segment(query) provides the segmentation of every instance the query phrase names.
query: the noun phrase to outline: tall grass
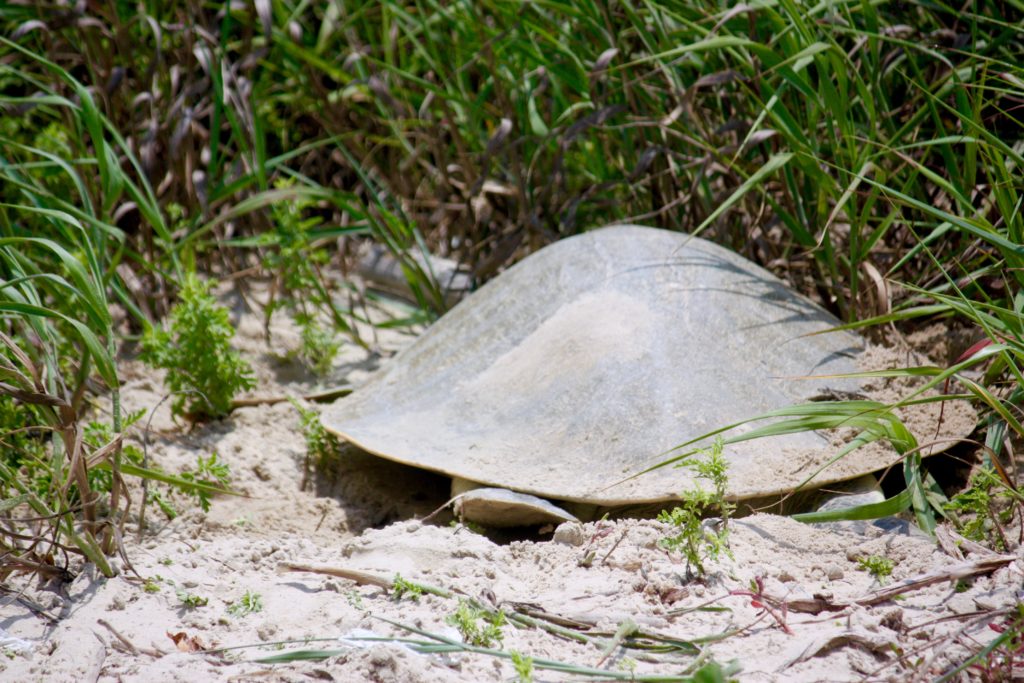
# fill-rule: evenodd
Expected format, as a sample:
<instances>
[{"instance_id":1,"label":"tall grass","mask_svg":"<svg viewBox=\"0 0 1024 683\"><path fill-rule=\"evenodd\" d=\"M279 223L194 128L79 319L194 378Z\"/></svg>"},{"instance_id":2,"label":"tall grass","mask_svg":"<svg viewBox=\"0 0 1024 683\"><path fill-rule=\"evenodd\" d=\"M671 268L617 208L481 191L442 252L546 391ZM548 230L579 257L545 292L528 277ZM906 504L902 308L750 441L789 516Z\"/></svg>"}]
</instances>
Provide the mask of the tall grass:
<instances>
[{"instance_id":1,"label":"tall grass","mask_svg":"<svg viewBox=\"0 0 1024 683\"><path fill-rule=\"evenodd\" d=\"M118 546L131 504L122 473L182 482L121 461L123 430L116 356L119 341L112 312L113 297L142 315L116 275L127 241L124 231L114 225L123 198L144 215L153 216L153 227L169 248L173 243L146 178L130 171L138 168L128 146L100 111L89 90L63 68L0 37L0 42L75 94L72 100L44 87L30 97L2 94L0 105L29 106L24 119L7 119L0 141L0 349L0 401L4 409L4 457L0 459L0 505L4 518L0 542L6 565L56 572L58 554L77 551L110 577L115 572L105 557ZM90 438L91 394L107 395L109 425L93 432L113 435L101 444ZM6 84L41 86L37 79L19 68L0 67L0 76ZM175 250L165 249L166 262L181 272ZM32 517L16 516L30 509Z\"/></svg>"},{"instance_id":2,"label":"tall grass","mask_svg":"<svg viewBox=\"0 0 1024 683\"><path fill-rule=\"evenodd\" d=\"M109 302L110 278L124 234L112 225L111 212L122 192L140 191L116 162L102 117L88 91L63 69L4 40L4 44L40 65L76 92L77 103L49 91L34 98L43 112L36 113L36 120L57 120L59 124L34 137L35 147L4 136L4 152L0 158L0 176L4 183L4 201L0 206L0 308L7 333L2 334L4 378L0 394L30 410L42 423L28 426L40 441L51 440L52 448L37 447L4 458L0 480L6 500L26 503L39 518L53 521L52 545L59 547L65 538L108 576L113 573L105 558L120 522L117 518L125 495L120 474L120 438L93 451L85 442L83 431L88 384L95 372L111 397L112 431L120 433L119 382L114 358L116 342ZM40 536L29 537L8 529L4 536L5 552L22 557L44 557L54 550L36 551ZM99 509L100 492L94 491L87 473L102 462L114 472L107 502L111 518ZM80 149L71 150L72 138L64 133L69 122L79 131ZM22 71L11 69L2 74L7 83L27 77ZM34 469L43 473L43 481L26 482L22 475ZM8 105L23 102L25 98L3 95L0 102ZM67 158L77 154L96 154L90 162ZM85 524L77 526L78 511Z\"/></svg>"},{"instance_id":3,"label":"tall grass","mask_svg":"<svg viewBox=\"0 0 1024 683\"><path fill-rule=\"evenodd\" d=\"M940 264L950 264L975 241L974 271L1013 255L1021 218L1015 204L1020 186L1010 168L1019 164L1019 120L1021 26L1001 19L1012 6L986 5L981 15L911 2L892 7L846 1L808 8L787 2L761 7L692 3L596 4L564 2L542 4L387 2L296 13L290 19L303 30L274 35L286 55L278 74L285 81L327 80L337 104L319 118L325 129L344 136L351 154L392 196L406 197L421 226L439 226L428 238L472 264L483 278L516 256L566 234L616 220L638 220L675 229L698 230L782 271L848 320L885 306L874 283L883 275L906 273L925 283L942 273L922 250L929 244ZM344 58L341 68L318 68L332 53Z\"/></svg>"}]
</instances>

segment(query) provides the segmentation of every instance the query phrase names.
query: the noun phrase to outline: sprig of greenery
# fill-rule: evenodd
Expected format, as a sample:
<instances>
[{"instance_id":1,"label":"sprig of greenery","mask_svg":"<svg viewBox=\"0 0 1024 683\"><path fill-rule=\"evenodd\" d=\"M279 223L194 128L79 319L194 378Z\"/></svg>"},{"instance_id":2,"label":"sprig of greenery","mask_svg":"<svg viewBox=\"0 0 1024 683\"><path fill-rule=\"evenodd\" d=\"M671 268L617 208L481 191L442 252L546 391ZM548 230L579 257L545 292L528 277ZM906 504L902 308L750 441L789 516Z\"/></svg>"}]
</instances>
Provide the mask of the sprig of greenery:
<instances>
[{"instance_id":1,"label":"sprig of greenery","mask_svg":"<svg viewBox=\"0 0 1024 683\"><path fill-rule=\"evenodd\" d=\"M327 462L332 458L337 456L341 447L338 438L324 427L321 421L319 412L312 408L303 407L295 398L289 397L289 401L300 415L300 426L306 445L306 459L305 476L309 477L310 465L319 466Z\"/></svg>"},{"instance_id":2,"label":"sprig of greenery","mask_svg":"<svg viewBox=\"0 0 1024 683\"><path fill-rule=\"evenodd\" d=\"M207 606L209 602L208 598L197 594L191 593L184 589L176 589L175 593L177 598L183 607L189 610L195 609L201 607Z\"/></svg>"},{"instance_id":3,"label":"sprig of greenery","mask_svg":"<svg viewBox=\"0 0 1024 683\"><path fill-rule=\"evenodd\" d=\"M415 602L419 600L423 593L423 588L418 584L406 580L397 573L393 580L391 591L394 600L399 601L406 597Z\"/></svg>"},{"instance_id":4,"label":"sprig of greenery","mask_svg":"<svg viewBox=\"0 0 1024 683\"><path fill-rule=\"evenodd\" d=\"M169 329L154 325L147 330L142 342L142 359L149 364L167 370L166 383L175 396L172 403L172 411L177 415L187 415L195 419L223 417L230 411L232 398L240 391L251 389L257 384L251 367L229 344L235 333L227 311L210 293L213 282L203 282L191 272L185 278L178 303L172 309L169 316Z\"/></svg>"},{"instance_id":5,"label":"sprig of greenery","mask_svg":"<svg viewBox=\"0 0 1024 683\"><path fill-rule=\"evenodd\" d=\"M246 590L243 596L229 606L228 612L234 616L239 617L252 613L260 612L263 608L263 604L261 595L255 592Z\"/></svg>"},{"instance_id":6,"label":"sprig of greenery","mask_svg":"<svg viewBox=\"0 0 1024 683\"><path fill-rule=\"evenodd\" d=\"M880 583L884 583L887 578L891 576L895 566L895 562L891 559L880 555L868 555L857 558L859 568L869 573Z\"/></svg>"},{"instance_id":7,"label":"sprig of greenery","mask_svg":"<svg viewBox=\"0 0 1024 683\"><path fill-rule=\"evenodd\" d=\"M1022 502L1022 495L1007 486L993 467L982 467L972 474L966 489L956 494L943 508L950 515L960 533L972 540L991 543L1000 550L1006 550L1008 545L1003 529L1011 520L1015 510Z\"/></svg>"},{"instance_id":8,"label":"sprig of greenery","mask_svg":"<svg viewBox=\"0 0 1024 683\"><path fill-rule=\"evenodd\" d=\"M178 487L182 490L193 495L203 511L208 513L210 506L210 493L207 487L194 485L198 483L218 487L226 487L231 478L230 469L227 463L221 461L217 453L213 452L205 459L201 454L197 455L196 467L194 471L186 471L179 476L185 482Z\"/></svg>"},{"instance_id":9,"label":"sprig of greenery","mask_svg":"<svg viewBox=\"0 0 1024 683\"><path fill-rule=\"evenodd\" d=\"M506 624L504 613L500 611L489 612L476 607L464 600L460 600L457 608L454 613L445 618L445 622L457 629L465 642L471 645L488 648L500 643L503 639L502 627Z\"/></svg>"},{"instance_id":10,"label":"sprig of greenery","mask_svg":"<svg viewBox=\"0 0 1024 683\"><path fill-rule=\"evenodd\" d=\"M703 479L711 482L712 490L703 489L697 481L693 489L680 493L681 505L659 514L658 520L674 527L675 534L662 539L660 543L664 548L682 553L687 561L688 571L692 570L698 575L705 574L705 560L716 560L722 552L732 557L728 544L729 531L728 522L736 506L726 500L728 481L727 474L728 464L723 455L723 441L718 437L710 449L700 450L696 455L679 465L694 470L697 480ZM707 528L703 518L713 513L719 514L721 521L716 529Z\"/></svg>"},{"instance_id":11,"label":"sprig of greenery","mask_svg":"<svg viewBox=\"0 0 1024 683\"><path fill-rule=\"evenodd\" d=\"M534 670L532 658L517 651L511 651L511 660L519 683L533 683L534 679Z\"/></svg>"}]
</instances>

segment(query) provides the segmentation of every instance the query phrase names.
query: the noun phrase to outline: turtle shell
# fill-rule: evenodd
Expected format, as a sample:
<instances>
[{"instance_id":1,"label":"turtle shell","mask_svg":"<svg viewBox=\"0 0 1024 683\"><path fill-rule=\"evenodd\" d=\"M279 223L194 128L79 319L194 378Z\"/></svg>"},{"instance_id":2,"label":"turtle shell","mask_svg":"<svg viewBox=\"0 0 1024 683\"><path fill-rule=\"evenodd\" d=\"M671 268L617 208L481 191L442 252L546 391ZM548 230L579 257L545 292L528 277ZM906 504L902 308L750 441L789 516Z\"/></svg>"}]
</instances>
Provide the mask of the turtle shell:
<instances>
[{"instance_id":1,"label":"turtle shell","mask_svg":"<svg viewBox=\"0 0 1024 683\"><path fill-rule=\"evenodd\" d=\"M711 242L685 234L623 224L596 230L556 242L518 263L458 304L362 388L326 409L322 418L326 428L361 448L382 457L456 477L554 499L613 506L666 501L693 484L689 468L662 468L633 479L628 477L661 460L668 449L711 430L808 399L824 388L857 389L850 380L807 380L807 376L856 372L863 340L849 331L807 336L836 326L840 321L765 270ZM809 431L726 445L731 499L770 495L794 489L835 453L825 436ZM816 484L852 478L891 463L897 456L878 449L816 479Z\"/></svg>"}]
</instances>

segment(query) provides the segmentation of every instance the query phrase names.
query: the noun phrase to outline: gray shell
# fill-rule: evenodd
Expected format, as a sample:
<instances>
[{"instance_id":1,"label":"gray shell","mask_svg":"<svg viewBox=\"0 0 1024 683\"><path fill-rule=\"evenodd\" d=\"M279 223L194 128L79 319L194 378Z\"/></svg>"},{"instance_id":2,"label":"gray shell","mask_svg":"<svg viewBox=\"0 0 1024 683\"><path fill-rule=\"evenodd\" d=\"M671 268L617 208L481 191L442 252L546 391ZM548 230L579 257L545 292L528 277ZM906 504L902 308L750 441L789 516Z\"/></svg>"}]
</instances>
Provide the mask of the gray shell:
<instances>
[{"instance_id":1,"label":"gray shell","mask_svg":"<svg viewBox=\"0 0 1024 683\"><path fill-rule=\"evenodd\" d=\"M862 341L847 331L804 337L839 324L829 313L795 293L767 271L710 242L683 234L635 226L612 226L559 241L528 257L461 302L362 388L326 409L322 421L330 431L379 456L456 477L554 499L613 506L669 500L692 483L689 469L667 468L622 481L660 460L663 452L702 433L778 408L804 401L824 388L857 388L848 382L798 379L805 376L855 372ZM732 499L770 495L793 489L835 452L824 437L813 432L741 442L726 447ZM890 463L872 456L816 483L852 478Z\"/></svg>"}]
</instances>

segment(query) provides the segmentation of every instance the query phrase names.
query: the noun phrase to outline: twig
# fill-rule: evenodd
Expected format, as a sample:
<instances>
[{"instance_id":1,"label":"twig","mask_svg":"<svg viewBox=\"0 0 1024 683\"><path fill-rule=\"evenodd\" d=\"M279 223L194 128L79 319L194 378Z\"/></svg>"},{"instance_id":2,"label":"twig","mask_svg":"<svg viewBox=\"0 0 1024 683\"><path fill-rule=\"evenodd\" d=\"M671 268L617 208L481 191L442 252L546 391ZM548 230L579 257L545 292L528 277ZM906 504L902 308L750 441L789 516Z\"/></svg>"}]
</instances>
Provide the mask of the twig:
<instances>
[{"instance_id":1,"label":"twig","mask_svg":"<svg viewBox=\"0 0 1024 683\"><path fill-rule=\"evenodd\" d=\"M791 605L787 600L770 597L764 593L764 586L763 577L757 576L754 580L756 591L748 589L738 589L729 591L730 595L749 597L753 606L760 609L772 617L784 632L788 634L792 633L786 622L787 615Z\"/></svg>"},{"instance_id":2,"label":"twig","mask_svg":"<svg viewBox=\"0 0 1024 683\"><path fill-rule=\"evenodd\" d=\"M602 559L601 562L602 565L607 564L608 559L626 537L628 533L628 529L625 529L609 550Z\"/></svg>"},{"instance_id":3,"label":"twig","mask_svg":"<svg viewBox=\"0 0 1024 683\"><path fill-rule=\"evenodd\" d=\"M98 618L97 623L107 629L132 655L139 655L140 651L131 641L117 630L108 622L102 618Z\"/></svg>"},{"instance_id":4,"label":"twig","mask_svg":"<svg viewBox=\"0 0 1024 683\"><path fill-rule=\"evenodd\" d=\"M146 648L141 649L137 647L125 636L118 631L108 622L102 618L98 618L97 623L105 628L133 655L145 654L155 658L163 657L166 653L158 649Z\"/></svg>"},{"instance_id":5,"label":"twig","mask_svg":"<svg viewBox=\"0 0 1024 683\"><path fill-rule=\"evenodd\" d=\"M597 618L587 617L585 621L551 613L538 606L533 604L504 601L501 606L509 608L518 614L524 616L542 620L559 626L583 630L593 628L598 622Z\"/></svg>"},{"instance_id":6,"label":"twig","mask_svg":"<svg viewBox=\"0 0 1024 683\"><path fill-rule=\"evenodd\" d=\"M516 603L501 603L509 608L511 612L503 612L509 620L523 626L539 629L560 637L602 648L616 643L603 637L594 637L566 627L561 624L590 629L591 625L569 619ZM304 572L332 576L352 581L358 584L375 586L391 591L394 587L394 580L378 574L346 568L310 565L288 562L278 564L277 573ZM424 592L448 599L459 597L462 592L449 590L416 582L415 585ZM474 607L490 614L500 611L472 598L464 598ZM674 643L674 639L656 635L650 635L638 631L633 635Z\"/></svg>"},{"instance_id":7,"label":"twig","mask_svg":"<svg viewBox=\"0 0 1024 683\"><path fill-rule=\"evenodd\" d=\"M929 657L913 667L919 673L909 680L949 680L950 672L937 679L931 676L927 678L922 677L921 672L931 672L933 663L943 650L939 647L944 644L958 639L969 630L984 621L1009 612L1012 610L1000 610L995 612L987 613L976 612L933 620L907 629L907 633L914 629L954 618L959 619L970 619L958 631L941 637L936 640L930 640L911 650L902 652L897 658L882 665L866 676L866 679L873 679L898 663L905 663L917 660L921 654L932 650Z\"/></svg>"},{"instance_id":8,"label":"twig","mask_svg":"<svg viewBox=\"0 0 1024 683\"><path fill-rule=\"evenodd\" d=\"M908 591L915 590L946 581L959 580L973 575L987 573L1009 564L1018 558L1014 555L998 555L973 561L964 562L913 577L892 585L881 588L859 599L852 601L856 605L867 606L886 601Z\"/></svg>"},{"instance_id":9,"label":"twig","mask_svg":"<svg viewBox=\"0 0 1024 683\"><path fill-rule=\"evenodd\" d=\"M296 563L285 562L278 565L277 573L298 572L306 572L327 575L350 580L361 585L371 585L383 588L389 591L394 588L394 580L377 574L344 568L308 565ZM456 594L443 588L416 583L423 592L445 598L453 598Z\"/></svg>"},{"instance_id":10,"label":"twig","mask_svg":"<svg viewBox=\"0 0 1024 683\"><path fill-rule=\"evenodd\" d=\"M353 392L355 387L351 385L342 385L312 393L301 395L302 400L312 402L327 402L347 395ZM235 398L231 402L231 410L243 407L249 407L261 405L272 405L289 400L290 396L286 395L273 395L271 396Z\"/></svg>"},{"instance_id":11,"label":"twig","mask_svg":"<svg viewBox=\"0 0 1024 683\"><path fill-rule=\"evenodd\" d=\"M98 642L98 646L93 655L91 665L88 670L84 672L82 680L94 683L99 680L107 654L105 644L99 634L92 632Z\"/></svg>"},{"instance_id":12,"label":"twig","mask_svg":"<svg viewBox=\"0 0 1024 683\"><path fill-rule=\"evenodd\" d=\"M375 617L398 628L434 641L436 645L396 638L375 638L371 640L402 642L407 644L417 651L428 653L451 652L466 652L493 656L510 660L512 653L501 650L474 646L382 617ZM692 677L685 675L659 674L647 675L593 668L552 660L532 658L533 665L538 668L590 677L639 682L648 681L652 683L661 682L692 681Z\"/></svg>"},{"instance_id":13,"label":"twig","mask_svg":"<svg viewBox=\"0 0 1024 683\"><path fill-rule=\"evenodd\" d=\"M48 613L44 607L19 591L12 588L4 584L0 584L0 591L8 594L12 596L20 603L38 616L44 619L50 624L57 624L60 619Z\"/></svg>"},{"instance_id":14,"label":"twig","mask_svg":"<svg viewBox=\"0 0 1024 683\"><path fill-rule=\"evenodd\" d=\"M776 606L783 606L790 611L817 614L823 611L835 612L854 606L869 606L890 600L900 595L938 583L966 578L974 575L987 573L1009 564L1018 558L1013 555L998 555L977 560L959 563L903 580L897 583L878 589L859 598L843 601L837 601L818 596L808 599L787 600L764 595L757 596ZM733 591L732 594L750 594L750 591Z\"/></svg>"},{"instance_id":15,"label":"twig","mask_svg":"<svg viewBox=\"0 0 1024 683\"><path fill-rule=\"evenodd\" d=\"M581 643L588 644L596 641L595 639L571 628L567 628L554 622L550 622L541 618L535 618L519 612L515 612L506 616L511 621L529 627L536 628L567 639ZM598 640L599 643L603 641Z\"/></svg>"}]
</instances>

